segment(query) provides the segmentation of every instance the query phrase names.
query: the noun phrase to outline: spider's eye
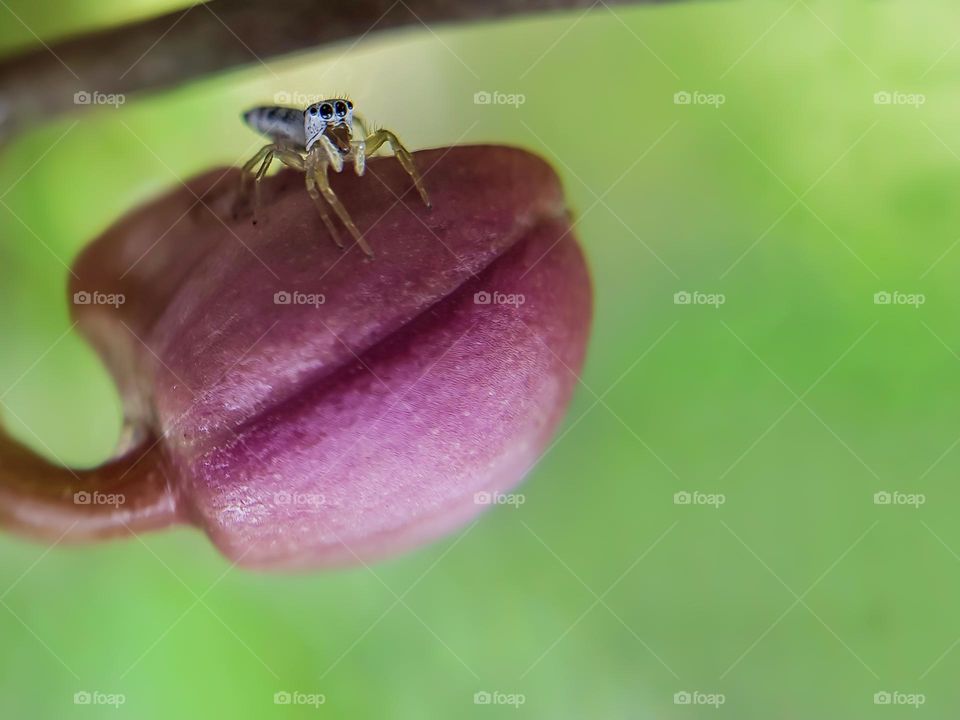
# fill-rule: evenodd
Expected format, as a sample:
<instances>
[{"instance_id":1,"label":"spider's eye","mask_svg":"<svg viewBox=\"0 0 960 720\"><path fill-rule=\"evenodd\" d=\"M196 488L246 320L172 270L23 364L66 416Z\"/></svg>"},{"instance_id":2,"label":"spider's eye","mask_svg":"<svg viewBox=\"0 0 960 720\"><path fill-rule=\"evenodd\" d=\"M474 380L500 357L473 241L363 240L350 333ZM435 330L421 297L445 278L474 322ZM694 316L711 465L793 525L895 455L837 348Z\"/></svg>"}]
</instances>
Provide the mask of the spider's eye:
<instances>
[{"instance_id":1,"label":"spider's eye","mask_svg":"<svg viewBox=\"0 0 960 720\"><path fill-rule=\"evenodd\" d=\"M341 101L337 101L334 106L338 117L345 117L347 113L347 106L345 102Z\"/></svg>"},{"instance_id":2,"label":"spider's eye","mask_svg":"<svg viewBox=\"0 0 960 720\"><path fill-rule=\"evenodd\" d=\"M315 116L317 115L318 111L317 107L312 105L309 109L309 114Z\"/></svg>"},{"instance_id":3,"label":"spider's eye","mask_svg":"<svg viewBox=\"0 0 960 720\"><path fill-rule=\"evenodd\" d=\"M320 114L323 119L328 120L333 117L333 108L329 103L325 103L320 106Z\"/></svg>"},{"instance_id":4,"label":"spider's eye","mask_svg":"<svg viewBox=\"0 0 960 720\"><path fill-rule=\"evenodd\" d=\"M352 102L348 100L347 103L347 107L352 110L353 108L353 104Z\"/></svg>"}]
</instances>

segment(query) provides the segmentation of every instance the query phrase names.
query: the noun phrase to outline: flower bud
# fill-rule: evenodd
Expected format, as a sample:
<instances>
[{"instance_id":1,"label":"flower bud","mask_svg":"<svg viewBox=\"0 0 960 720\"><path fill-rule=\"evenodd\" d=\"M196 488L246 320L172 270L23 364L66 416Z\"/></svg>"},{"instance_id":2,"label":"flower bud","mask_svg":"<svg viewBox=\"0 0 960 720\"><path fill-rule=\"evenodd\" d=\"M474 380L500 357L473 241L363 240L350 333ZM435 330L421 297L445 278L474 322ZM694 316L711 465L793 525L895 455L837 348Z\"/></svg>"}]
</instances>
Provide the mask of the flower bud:
<instances>
[{"instance_id":1,"label":"flower bud","mask_svg":"<svg viewBox=\"0 0 960 720\"><path fill-rule=\"evenodd\" d=\"M5 450L0 443L0 496L5 506L22 501L33 510L0 513L0 522L43 536L59 536L73 519L97 516L97 522L80 522L67 538L97 537L185 521L203 529L226 557L244 566L268 568L316 567L358 563L416 546L457 528L488 506L476 501L477 494L502 492L517 484L544 451L567 405L582 365L591 317L591 287L556 175L541 159L520 150L498 147L455 147L415 153L434 205L425 209L400 164L390 157L370 160L365 177L333 173L332 185L376 255L370 260L351 242L345 251L334 245L297 172L286 170L264 180L258 220L230 215L240 178L236 170L215 169L126 216L87 248L76 261L71 291L124 297L124 303L72 304L80 330L91 341L118 382L127 420L125 454L101 468L74 474L66 489L123 487L141 510L111 527L109 510L79 506L57 512L51 499L29 501L2 469Z\"/></svg>"}]
</instances>

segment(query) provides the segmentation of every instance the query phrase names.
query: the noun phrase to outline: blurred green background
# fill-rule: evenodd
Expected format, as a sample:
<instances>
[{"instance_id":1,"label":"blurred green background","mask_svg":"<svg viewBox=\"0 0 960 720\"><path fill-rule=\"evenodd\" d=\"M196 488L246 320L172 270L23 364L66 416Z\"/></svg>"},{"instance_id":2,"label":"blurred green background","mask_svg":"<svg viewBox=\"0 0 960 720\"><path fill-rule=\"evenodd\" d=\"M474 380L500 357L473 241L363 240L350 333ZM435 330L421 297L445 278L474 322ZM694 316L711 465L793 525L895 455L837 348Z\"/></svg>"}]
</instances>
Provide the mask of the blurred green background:
<instances>
[{"instance_id":1,"label":"blurred green background","mask_svg":"<svg viewBox=\"0 0 960 720\"><path fill-rule=\"evenodd\" d=\"M0 155L0 411L10 431L50 458L91 465L109 455L119 428L118 398L95 356L70 329L65 298L66 268L82 247L133 205L216 163L239 164L259 142L238 120L238 112L279 92L349 92L371 119L395 129L411 148L489 141L521 145L550 157L564 179L596 285L595 329L584 377L558 441L521 488L526 504L497 509L457 536L372 568L288 577L232 570L201 534L182 530L88 548L53 548L0 536L0 714L3 718L134 717L820 718L914 717L911 694L924 701L916 717L955 718L960 710L960 535L956 478L960 462L960 283L960 9L953 2L718 2L607 9L475 27L423 29L379 36L205 80L164 94L61 119L22 135ZM0 11L0 47L4 52L70 32L164 11L170 2L5 0ZM324 694L324 705L277 707L273 695L281 691ZM77 691L124 694L124 707L74 705ZM523 105L476 105L478 91L524 94ZM476 705L476 692L522 694L523 705ZM875 503L877 492L921 494L922 506ZM677 292L722 294L722 305L676 304ZM675 503L677 492L721 494L721 506ZM923 304L876 304L877 292L922 294Z\"/></svg>"}]
</instances>

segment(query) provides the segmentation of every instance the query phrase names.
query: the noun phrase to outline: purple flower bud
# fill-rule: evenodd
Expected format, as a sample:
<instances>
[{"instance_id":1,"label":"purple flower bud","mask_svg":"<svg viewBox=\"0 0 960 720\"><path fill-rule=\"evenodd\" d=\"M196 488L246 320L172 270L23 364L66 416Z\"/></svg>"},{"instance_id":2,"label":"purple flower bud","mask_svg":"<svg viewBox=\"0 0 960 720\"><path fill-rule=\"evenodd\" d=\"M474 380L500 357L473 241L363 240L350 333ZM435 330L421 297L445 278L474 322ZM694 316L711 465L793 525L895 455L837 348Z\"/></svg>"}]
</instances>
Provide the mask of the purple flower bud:
<instances>
[{"instance_id":1,"label":"purple flower bud","mask_svg":"<svg viewBox=\"0 0 960 720\"><path fill-rule=\"evenodd\" d=\"M0 523L37 535L69 538L98 537L185 522L201 527L225 555L245 566L269 568L351 564L408 549L456 528L485 508L484 500L515 485L543 453L565 409L582 365L591 317L591 286L581 252L574 239L558 179L542 159L504 147L457 147L416 153L434 209L427 211L395 158L372 159L362 179L347 171L331 178L335 190L376 254L371 261L351 243L345 252L335 246L303 186L303 175L287 170L264 181L261 220L231 219L230 207L239 181L236 170L216 169L127 216L87 248L77 261L70 297L123 298L122 302L73 303L74 316L117 380L124 400L129 442L124 455L99 469L73 472L49 467L13 442L0 437ZM125 498L113 507L64 500L75 492L112 492Z\"/></svg>"}]
</instances>

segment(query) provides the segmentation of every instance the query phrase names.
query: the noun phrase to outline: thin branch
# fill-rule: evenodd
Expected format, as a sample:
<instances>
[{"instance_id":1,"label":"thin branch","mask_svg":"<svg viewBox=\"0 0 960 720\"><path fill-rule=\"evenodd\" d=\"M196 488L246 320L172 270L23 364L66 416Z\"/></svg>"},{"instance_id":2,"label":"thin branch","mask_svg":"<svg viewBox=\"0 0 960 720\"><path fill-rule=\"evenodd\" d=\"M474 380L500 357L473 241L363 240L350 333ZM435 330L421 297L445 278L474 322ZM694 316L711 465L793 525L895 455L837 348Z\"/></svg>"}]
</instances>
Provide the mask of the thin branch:
<instances>
[{"instance_id":1,"label":"thin branch","mask_svg":"<svg viewBox=\"0 0 960 720\"><path fill-rule=\"evenodd\" d=\"M516 15L602 6L601 0L345 0L336 3L323 0L211 0L174 13L41 46L0 62L0 141L41 118L45 120L79 108L73 96L79 92L127 95L168 88L224 70L262 63L276 57L390 29L503 18ZM607 0L608 4L661 2L666 0ZM11 11L0 9L0 16Z\"/></svg>"}]
</instances>

